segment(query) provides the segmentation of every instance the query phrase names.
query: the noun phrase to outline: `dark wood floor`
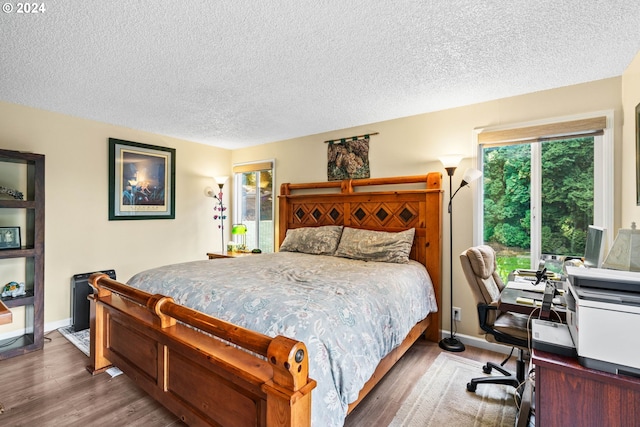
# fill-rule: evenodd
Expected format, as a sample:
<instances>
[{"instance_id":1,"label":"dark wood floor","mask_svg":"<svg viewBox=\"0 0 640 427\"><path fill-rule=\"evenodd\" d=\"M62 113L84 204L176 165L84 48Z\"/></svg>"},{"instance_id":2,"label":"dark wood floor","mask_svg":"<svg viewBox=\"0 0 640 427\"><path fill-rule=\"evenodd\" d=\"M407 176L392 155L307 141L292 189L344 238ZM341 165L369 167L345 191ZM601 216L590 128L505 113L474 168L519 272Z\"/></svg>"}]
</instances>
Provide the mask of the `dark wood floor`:
<instances>
[{"instance_id":1,"label":"dark wood floor","mask_svg":"<svg viewBox=\"0 0 640 427\"><path fill-rule=\"evenodd\" d=\"M89 359L56 331L49 334L44 350L0 362L0 426L180 426L184 424L142 391L124 375L112 378L107 374L92 376L84 369ZM411 390L412 385L429 367L441 351L437 344L420 339L372 392L347 418L345 427L372 426L387 426ZM501 361L504 355L469 347L460 356L483 361Z\"/></svg>"}]
</instances>

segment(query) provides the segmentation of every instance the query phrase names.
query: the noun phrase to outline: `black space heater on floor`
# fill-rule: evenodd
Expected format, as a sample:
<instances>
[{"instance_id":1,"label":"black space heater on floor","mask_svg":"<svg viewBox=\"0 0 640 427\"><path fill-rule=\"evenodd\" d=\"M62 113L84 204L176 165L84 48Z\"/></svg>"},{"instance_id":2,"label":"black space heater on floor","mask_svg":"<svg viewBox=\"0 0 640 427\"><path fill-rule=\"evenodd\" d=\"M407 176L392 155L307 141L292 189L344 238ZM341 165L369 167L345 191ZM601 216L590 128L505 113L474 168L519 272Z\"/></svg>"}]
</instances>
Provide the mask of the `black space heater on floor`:
<instances>
[{"instance_id":1,"label":"black space heater on floor","mask_svg":"<svg viewBox=\"0 0 640 427\"><path fill-rule=\"evenodd\" d=\"M72 316L72 326L76 332L82 330L89 328L90 304L88 298L87 300L88 295L93 294L93 288L89 285L88 280L91 275L97 272L90 272L92 273L75 274L71 280ZM106 274L112 279L116 280L116 275L115 270L104 270L99 272Z\"/></svg>"}]
</instances>

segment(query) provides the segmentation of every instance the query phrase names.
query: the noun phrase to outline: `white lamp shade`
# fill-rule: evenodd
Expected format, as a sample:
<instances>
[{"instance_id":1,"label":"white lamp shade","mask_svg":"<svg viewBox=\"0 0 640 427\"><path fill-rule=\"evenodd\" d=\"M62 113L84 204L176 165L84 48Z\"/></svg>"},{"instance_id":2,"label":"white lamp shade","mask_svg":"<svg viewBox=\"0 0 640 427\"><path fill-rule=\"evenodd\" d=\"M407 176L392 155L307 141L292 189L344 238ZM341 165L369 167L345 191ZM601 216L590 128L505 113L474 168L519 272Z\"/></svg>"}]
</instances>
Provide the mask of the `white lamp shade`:
<instances>
[{"instance_id":1,"label":"white lamp shade","mask_svg":"<svg viewBox=\"0 0 640 427\"><path fill-rule=\"evenodd\" d=\"M472 182L478 179L482 176L482 172L480 170L473 168L468 168L465 172L463 177L463 181L467 183L467 184Z\"/></svg>"},{"instance_id":2,"label":"white lamp shade","mask_svg":"<svg viewBox=\"0 0 640 427\"><path fill-rule=\"evenodd\" d=\"M612 246L602 266L603 268L627 271L640 271L640 230L633 229L620 229Z\"/></svg>"},{"instance_id":3,"label":"white lamp shade","mask_svg":"<svg viewBox=\"0 0 640 427\"><path fill-rule=\"evenodd\" d=\"M452 154L448 155L445 155L440 157L439 159L445 169L448 168L456 168L464 157L463 155L457 154Z\"/></svg>"},{"instance_id":4,"label":"white lamp shade","mask_svg":"<svg viewBox=\"0 0 640 427\"><path fill-rule=\"evenodd\" d=\"M218 176L214 178L215 180L218 185L221 185L225 184L228 179L228 176Z\"/></svg>"}]
</instances>

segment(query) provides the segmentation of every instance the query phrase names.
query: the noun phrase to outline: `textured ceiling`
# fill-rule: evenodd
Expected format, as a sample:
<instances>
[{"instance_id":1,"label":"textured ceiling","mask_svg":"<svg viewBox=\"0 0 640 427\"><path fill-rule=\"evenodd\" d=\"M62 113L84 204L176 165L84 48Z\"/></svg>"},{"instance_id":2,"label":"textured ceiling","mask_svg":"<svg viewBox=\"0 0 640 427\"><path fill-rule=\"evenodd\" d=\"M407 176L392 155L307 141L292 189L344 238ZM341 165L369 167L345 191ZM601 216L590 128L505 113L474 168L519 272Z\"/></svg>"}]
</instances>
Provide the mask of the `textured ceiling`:
<instances>
[{"instance_id":1,"label":"textured ceiling","mask_svg":"<svg viewBox=\"0 0 640 427\"><path fill-rule=\"evenodd\" d=\"M409 0L405 1L327 0L282 0L102 1L46 0L44 14L17 14L15 1L12 13L0 13L0 100L227 148L243 147L402 117L526 93L621 75L640 48L640 2L636 0Z\"/></svg>"}]
</instances>

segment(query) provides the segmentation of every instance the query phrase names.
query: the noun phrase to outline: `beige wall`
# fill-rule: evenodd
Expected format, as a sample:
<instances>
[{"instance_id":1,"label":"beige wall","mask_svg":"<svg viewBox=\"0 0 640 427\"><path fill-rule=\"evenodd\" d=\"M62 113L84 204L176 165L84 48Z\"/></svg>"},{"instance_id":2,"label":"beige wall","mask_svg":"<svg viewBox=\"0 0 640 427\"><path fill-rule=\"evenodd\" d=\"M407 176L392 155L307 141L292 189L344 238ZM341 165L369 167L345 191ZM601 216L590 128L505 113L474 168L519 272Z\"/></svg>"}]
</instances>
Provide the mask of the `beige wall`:
<instances>
[{"instance_id":1,"label":"beige wall","mask_svg":"<svg viewBox=\"0 0 640 427\"><path fill-rule=\"evenodd\" d=\"M636 137L635 112L636 105L640 104L640 52L634 59L622 76L622 102L624 114L623 145L621 156L622 160L621 189L622 196L621 223L621 228L629 228L634 221L640 229L640 207L637 206L636 185Z\"/></svg>"},{"instance_id":2,"label":"beige wall","mask_svg":"<svg viewBox=\"0 0 640 427\"><path fill-rule=\"evenodd\" d=\"M474 128L507 124L613 109L615 116L615 155L616 173L615 226L632 221L637 212L635 200L635 172L635 144L629 123L634 123L632 110L640 99L640 59L636 59L624 76L432 113L398 119L232 151L225 150L134 130L0 102L0 146L5 149L32 151L46 155L46 208L45 321L51 325L67 322L70 316L69 282L71 275L113 267L122 281L138 271L164 264L204 258L205 251L218 250L220 243L219 231L212 217L213 200L203 196L203 187L214 185L211 176L230 173L232 164L270 159L276 160L276 189L283 182L326 181L326 140L366 133L380 132L371 139L370 164L373 177L421 174L434 170L445 173L437 159L443 154L460 153L468 156L453 177L454 186L459 183L465 168L472 165ZM176 220L107 221L107 141L110 137L176 148ZM453 251L455 255L473 244L471 211L473 190L460 192L455 201ZM457 331L474 336L476 331L475 308L458 263L454 262L454 305L462 307L463 320ZM449 283L448 265L449 241L444 238L444 285ZM444 292L444 313L448 316L448 292ZM623 144L622 119L623 101L625 123ZM444 215L444 231L448 230L448 216ZM0 327L0 334L10 330L11 326Z\"/></svg>"},{"instance_id":3,"label":"beige wall","mask_svg":"<svg viewBox=\"0 0 640 427\"><path fill-rule=\"evenodd\" d=\"M36 152L45 155L46 203L45 216L45 323L67 322L70 317L70 278L75 274L114 268L119 279L126 280L137 271L165 264L206 258L206 252L220 249L220 233L213 218L213 199L204 196L204 187L215 185L211 176L230 174L231 151L115 126L0 102L0 147L4 149ZM171 220L108 221L108 141L109 137L168 147L176 148L176 218ZM15 328L16 323L0 328L0 335ZM5 283L13 279L4 276Z\"/></svg>"},{"instance_id":4,"label":"beige wall","mask_svg":"<svg viewBox=\"0 0 640 427\"><path fill-rule=\"evenodd\" d=\"M441 155L453 153L465 154L468 158L458 168L453 178L454 187L458 185L466 167L473 166L471 158L475 155L473 133L475 128L514 123L607 110L614 110L616 165L620 164L621 128L621 78L613 78L595 82L535 93L463 107L340 130L233 151L231 160L236 163L276 158L276 183L326 181L326 140L376 132L380 134L372 137L370 145L370 167L372 177L421 174L434 170L446 173L437 159ZM453 252L454 304L462 308L462 321L457 330L462 334L475 335L477 330L475 305L457 260L457 254L473 244L472 231L473 190L459 192L455 199ZM443 283L445 287L443 312L449 317L449 268L448 215L444 215L444 254ZM448 199L448 181L445 176L445 199ZM620 209L616 208L616 220L619 224ZM616 206L620 205L620 196L616 195ZM449 322L445 320L444 328L449 329Z\"/></svg>"}]
</instances>

